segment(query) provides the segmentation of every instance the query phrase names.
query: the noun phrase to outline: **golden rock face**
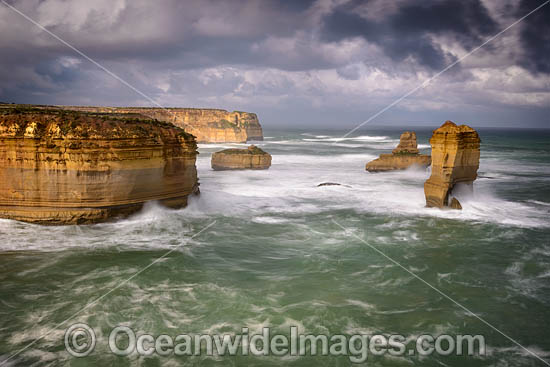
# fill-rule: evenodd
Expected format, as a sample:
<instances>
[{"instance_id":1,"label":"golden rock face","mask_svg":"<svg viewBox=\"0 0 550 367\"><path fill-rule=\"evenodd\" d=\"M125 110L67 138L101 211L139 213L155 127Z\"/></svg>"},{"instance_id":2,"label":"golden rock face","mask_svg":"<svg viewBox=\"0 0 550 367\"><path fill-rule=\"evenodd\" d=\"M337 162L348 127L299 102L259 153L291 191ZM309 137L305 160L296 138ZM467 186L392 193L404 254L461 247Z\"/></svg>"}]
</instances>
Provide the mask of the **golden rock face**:
<instances>
[{"instance_id":1,"label":"golden rock face","mask_svg":"<svg viewBox=\"0 0 550 367\"><path fill-rule=\"evenodd\" d=\"M431 159L430 155L420 155L417 146L417 140L415 132L406 131L400 135L400 142L397 147L393 149L392 154L381 154L380 157L366 164L366 170L370 172L380 172L406 169L412 166L426 167L430 165Z\"/></svg>"},{"instance_id":2,"label":"golden rock face","mask_svg":"<svg viewBox=\"0 0 550 367\"><path fill-rule=\"evenodd\" d=\"M403 170L413 166L428 167L430 164L431 159L429 155L424 155L416 154L418 155L392 154L381 154L380 157L366 164L366 170L370 172L380 172L398 170Z\"/></svg>"},{"instance_id":3,"label":"golden rock face","mask_svg":"<svg viewBox=\"0 0 550 367\"><path fill-rule=\"evenodd\" d=\"M417 138L415 132L405 131L407 132L402 133L400 137L400 141L397 147L391 151L395 154L403 153L418 154L419 152L417 145Z\"/></svg>"},{"instance_id":4,"label":"golden rock face","mask_svg":"<svg viewBox=\"0 0 550 367\"><path fill-rule=\"evenodd\" d=\"M64 111L21 111L5 109L0 112L0 217L44 224L65 224L99 222L120 215L126 215L140 209L145 201L158 200L169 207L180 207L186 205L188 195L199 190L195 162L197 152L194 138L180 129L165 123Z\"/></svg>"},{"instance_id":5,"label":"golden rock face","mask_svg":"<svg viewBox=\"0 0 550 367\"><path fill-rule=\"evenodd\" d=\"M171 123L186 130L190 134L194 135L198 143L211 143L234 142L242 143L251 140L263 140L263 134L261 125L256 114L252 113L237 111L229 112L225 110L218 109L172 108L116 107L70 106L59 106L59 108L79 111L101 113L122 113L126 114L139 115Z\"/></svg>"},{"instance_id":6,"label":"golden rock face","mask_svg":"<svg viewBox=\"0 0 550 367\"><path fill-rule=\"evenodd\" d=\"M477 171L479 167L480 149L480 139L478 133L472 128L466 125L457 126L454 122L446 121L442 126L434 131L430 141L432 148L432 172L430 178L425 182L424 187L426 199L426 205L429 207L447 207L449 204L449 196L454 186L458 183L466 183L471 189L471 185L477 177ZM460 206L455 204L454 207L457 208Z\"/></svg>"},{"instance_id":7,"label":"golden rock face","mask_svg":"<svg viewBox=\"0 0 550 367\"><path fill-rule=\"evenodd\" d=\"M218 152L213 153L211 163L212 168L215 170L225 170L248 169L267 169L270 167L272 158L271 155L253 145L252 145L246 149L228 149Z\"/></svg>"}]
</instances>

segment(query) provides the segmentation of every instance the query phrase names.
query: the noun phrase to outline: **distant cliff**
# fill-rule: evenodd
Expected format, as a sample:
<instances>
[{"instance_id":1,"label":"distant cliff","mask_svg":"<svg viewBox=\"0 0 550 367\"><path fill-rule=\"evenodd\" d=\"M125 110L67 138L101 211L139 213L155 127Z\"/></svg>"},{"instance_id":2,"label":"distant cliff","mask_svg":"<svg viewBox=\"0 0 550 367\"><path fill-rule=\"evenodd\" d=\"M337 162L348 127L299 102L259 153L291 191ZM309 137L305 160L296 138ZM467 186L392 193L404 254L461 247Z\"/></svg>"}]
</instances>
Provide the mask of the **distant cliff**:
<instances>
[{"instance_id":1,"label":"distant cliff","mask_svg":"<svg viewBox=\"0 0 550 367\"><path fill-rule=\"evenodd\" d=\"M83 106L57 106L60 108L79 111L107 113L123 113L138 114L161 121L169 122L184 129L189 133L195 136L198 143L244 142L252 140L263 140L263 134L261 125L256 114L252 113L237 111L229 112L225 110L217 109L179 108L157 108L135 107L105 107Z\"/></svg>"},{"instance_id":2,"label":"distant cliff","mask_svg":"<svg viewBox=\"0 0 550 367\"><path fill-rule=\"evenodd\" d=\"M169 207L181 207L186 205L188 195L198 191L198 183L195 162L197 153L195 139L183 130L167 123L139 118L131 115L99 114L57 110L50 110L4 105L0 109L0 217L38 223L57 224L85 223L102 221L115 216L128 214L140 209L145 201L156 200Z\"/></svg>"}]
</instances>

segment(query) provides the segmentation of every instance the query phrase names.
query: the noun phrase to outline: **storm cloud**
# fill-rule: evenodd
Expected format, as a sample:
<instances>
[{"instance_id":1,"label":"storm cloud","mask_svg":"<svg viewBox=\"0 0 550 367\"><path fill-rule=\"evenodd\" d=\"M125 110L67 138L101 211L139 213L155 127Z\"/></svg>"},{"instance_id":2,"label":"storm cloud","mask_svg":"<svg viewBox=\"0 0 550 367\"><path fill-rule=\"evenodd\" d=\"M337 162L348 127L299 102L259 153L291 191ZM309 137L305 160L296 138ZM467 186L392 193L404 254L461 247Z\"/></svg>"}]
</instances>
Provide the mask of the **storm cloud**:
<instances>
[{"instance_id":1,"label":"storm cloud","mask_svg":"<svg viewBox=\"0 0 550 367\"><path fill-rule=\"evenodd\" d=\"M479 0L451 1L313 0L309 1L257 0L218 1L214 0L159 1L127 0L10 0L9 4L107 68L162 105L208 107L256 111L266 126L353 126L417 86L543 2L534 0L502 1ZM545 6L377 119L373 123L436 123L446 119L488 125L547 126L550 107L550 6ZM26 103L119 105L152 105L143 98L5 5L0 4L0 101Z\"/></svg>"}]
</instances>

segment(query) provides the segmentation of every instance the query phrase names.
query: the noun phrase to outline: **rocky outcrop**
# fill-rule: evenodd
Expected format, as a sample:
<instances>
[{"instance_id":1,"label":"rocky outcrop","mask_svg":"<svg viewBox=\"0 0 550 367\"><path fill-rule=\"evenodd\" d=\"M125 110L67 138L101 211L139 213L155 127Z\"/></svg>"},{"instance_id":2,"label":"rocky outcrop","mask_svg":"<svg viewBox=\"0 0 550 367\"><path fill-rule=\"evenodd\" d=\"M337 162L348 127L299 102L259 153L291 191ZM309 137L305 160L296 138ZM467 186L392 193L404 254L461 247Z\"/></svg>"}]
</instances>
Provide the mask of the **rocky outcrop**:
<instances>
[{"instance_id":1,"label":"rocky outcrop","mask_svg":"<svg viewBox=\"0 0 550 367\"><path fill-rule=\"evenodd\" d=\"M407 132L402 133L400 137L400 141L397 147L391 151L394 154L419 154L419 151L417 147L417 138L415 132L405 131Z\"/></svg>"},{"instance_id":2,"label":"rocky outcrop","mask_svg":"<svg viewBox=\"0 0 550 367\"><path fill-rule=\"evenodd\" d=\"M247 149L228 149L213 153L212 156L211 165L214 170L225 170L248 169L266 169L270 168L272 156L254 145L250 145Z\"/></svg>"},{"instance_id":3,"label":"rocky outcrop","mask_svg":"<svg viewBox=\"0 0 550 367\"><path fill-rule=\"evenodd\" d=\"M405 131L400 138L400 142L397 147L393 149L392 154L381 154L380 157L366 164L366 170L370 172L380 172L406 169L412 166L426 167L430 165L431 159L430 155L420 155L417 146L416 132Z\"/></svg>"},{"instance_id":4,"label":"rocky outcrop","mask_svg":"<svg viewBox=\"0 0 550 367\"><path fill-rule=\"evenodd\" d=\"M185 207L189 195L199 190L195 163L197 151L193 136L170 124L158 121L130 118L126 115L98 114L75 112L4 107L0 109L0 217L44 224L64 224L97 222L106 220L114 216L125 215L139 210L146 201L157 200L168 207Z\"/></svg>"},{"instance_id":5,"label":"rocky outcrop","mask_svg":"<svg viewBox=\"0 0 550 367\"><path fill-rule=\"evenodd\" d=\"M252 113L237 111L229 112L225 110L217 109L173 108L118 107L69 106L56 106L59 108L86 112L101 113L113 113L136 114L161 121L170 122L196 137L197 142L202 143L211 143L234 142L242 143L252 140L263 140L263 134L261 125L256 114Z\"/></svg>"},{"instance_id":6,"label":"rocky outcrop","mask_svg":"<svg viewBox=\"0 0 550 367\"><path fill-rule=\"evenodd\" d=\"M449 199L456 184L463 183L470 190L472 190L472 185L477 176L477 171L479 167L480 149L480 139L478 133L472 128L466 125L457 126L454 122L446 121L442 126L434 131L430 141L432 148L432 170L430 178L424 183L424 188L427 206L440 208L449 206ZM451 207L452 207L460 210L461 206L457 199L451 200Z\"/></svg>"}]
</instances>

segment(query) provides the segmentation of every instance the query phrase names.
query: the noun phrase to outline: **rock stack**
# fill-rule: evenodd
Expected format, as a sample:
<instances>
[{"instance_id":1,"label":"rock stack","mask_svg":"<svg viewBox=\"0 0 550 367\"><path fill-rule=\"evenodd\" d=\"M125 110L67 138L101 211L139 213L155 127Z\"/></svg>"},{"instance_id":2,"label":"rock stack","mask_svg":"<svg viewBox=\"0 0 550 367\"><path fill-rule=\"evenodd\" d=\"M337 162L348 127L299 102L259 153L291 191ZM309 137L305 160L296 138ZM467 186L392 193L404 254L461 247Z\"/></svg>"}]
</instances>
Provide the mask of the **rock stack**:
<instances>
[{"instance_id":1,"label":"rock stack","mask_svg":"<svg viewBox=\"0 0 550 367\"><path fill-rule=\"evenodd\" d=\"M250 145L247 149L226 149L212 154L211 165L214 170L227 170L250 169L268 169L271 164L271 155L254 145Z\"/></svg>"},{"instance_id":2,"label":"rock stack","mask_svg":"<svg viewBox=\"0 0 550 367\"><path fill-rule=\"evenodd\" d=\"M400 141L397 147L393 149L392 154L381 154L380 157L366 164L366 170L370 172L378 172L407 169L412 166L426 167L430 165L431 159L429 155L420 155L417 146L416 132L405 131L400 137Z\"/></svg>"},{"instance_id":3,"label":"rock stack","mask_svg":"<svg viewBox=\"0 0 550 367\"><path fill-rule=\"evenodd\" d=\"M458 200L454 197L449 201L454 186L459 183L464 183L471 191L473 182L477 177L477 171L479 167L480 149L480 139L478 133L472 128L466 125L457 126L454 122L446 121L442 126L434 131L430 141L432 148L432 170L430 178L425 182L424 187L426 199L426 205L429 207L449 207L457 209L462 208Z\"/></svg>"}]
</instances>

